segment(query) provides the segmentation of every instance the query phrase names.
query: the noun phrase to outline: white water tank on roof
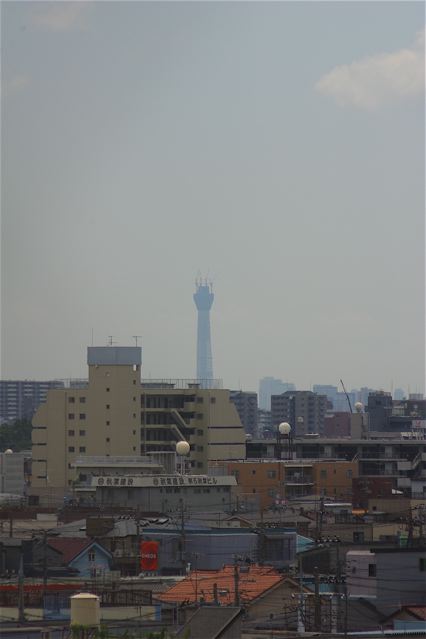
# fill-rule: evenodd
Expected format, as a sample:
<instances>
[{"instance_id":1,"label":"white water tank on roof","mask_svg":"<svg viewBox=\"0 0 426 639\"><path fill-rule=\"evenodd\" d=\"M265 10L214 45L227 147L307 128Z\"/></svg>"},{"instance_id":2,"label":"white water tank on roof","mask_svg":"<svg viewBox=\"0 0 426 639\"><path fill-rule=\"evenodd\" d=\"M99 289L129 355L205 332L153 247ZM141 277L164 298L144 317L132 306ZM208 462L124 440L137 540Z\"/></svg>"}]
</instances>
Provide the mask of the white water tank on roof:
<instances>
[{"instance_id":1,"label":"white water tank on roof","mask_svg":"<svg viewBox=\"0 0 426 639\"><path fill-rule=\"evenodd\" d=\"M80 593L71 597L71 625L74 625L90 627L95 627L100 625L100 602L98 596L90 593Z\"/></svg>"}]
</instances>

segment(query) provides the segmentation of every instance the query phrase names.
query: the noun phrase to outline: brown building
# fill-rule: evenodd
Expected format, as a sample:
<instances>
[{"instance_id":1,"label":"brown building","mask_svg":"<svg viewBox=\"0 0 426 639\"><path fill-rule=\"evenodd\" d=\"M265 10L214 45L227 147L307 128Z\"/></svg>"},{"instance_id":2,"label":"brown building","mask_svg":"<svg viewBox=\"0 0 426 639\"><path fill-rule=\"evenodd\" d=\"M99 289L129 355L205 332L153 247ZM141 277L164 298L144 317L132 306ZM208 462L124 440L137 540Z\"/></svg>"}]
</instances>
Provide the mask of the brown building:
<instances>
[{"instance_id":1,"label":"brown building","mask_svg":"<svg viewBox=\"0 0 426 639\"><path fill-rule=\"evenodd\" d=\"M326 415L324 421L324 437L338 438L341 437L350 437L351 433L351 414L347 412L334 412Z\"/></svg>"},{"instance_id":2,"label":"brown building","mask_svg":"<svg viewBox=\"0 0 426 639\"><path fill-rule=\"evenodd\" d=\"M241 496L247 495L258 497L259 508L266 509L276 505L281 505L288 500L314 495L324 496L347 501L352 501L352 481L354 477L358 477L358 461L337 460L333 461L317 460L243 460L239 461L218 462L210 466L212 472L217 472L236 476Z\"/></svg>"},{"instance_id":3,"label":"brown building","mask_svg":"<svg viewBox=\"0 0 426 639\"><path fill-rule=\"evenodd\" d=\"M392 498L392 491L394 484L393 479L388 477L354 477L352 481L352 501L354 509L368 509L369 499L384 498Z\"/></svg>"}]
</instances>

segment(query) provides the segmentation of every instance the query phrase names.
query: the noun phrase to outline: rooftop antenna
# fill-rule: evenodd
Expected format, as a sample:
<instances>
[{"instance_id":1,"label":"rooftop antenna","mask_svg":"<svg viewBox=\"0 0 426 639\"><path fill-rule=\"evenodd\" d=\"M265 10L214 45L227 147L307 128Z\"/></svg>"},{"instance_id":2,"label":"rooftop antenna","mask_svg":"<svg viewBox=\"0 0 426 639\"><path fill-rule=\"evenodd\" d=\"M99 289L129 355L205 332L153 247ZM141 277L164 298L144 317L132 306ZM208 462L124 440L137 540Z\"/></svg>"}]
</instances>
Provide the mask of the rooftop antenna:
<instances>
[{"instance_id":1,"label":"rooftop antenna","mask_svg":"<svg viewBox=\"0 0 426 639\"><path fill-rule=\"evenodd\" d=\"M109 337L108 335L108 340L107 344L108 346L112 346L117 343L113 340L113 337L115 336L110 335Z\"/></svg>"},{"instance_id":2,"label":"rooftop antenna","mask_svg":"<svg viewBox=\"0 0 426 639\"><path fill-rule=\"evenodd\" d=\"M138 346L138 339L140 339L143 337L140 335L135 335L133 336L132 336L135 341L135 346Z\"/></svg>"},{"instance_id":3,"label":"rooftop antenna","mask_svg":"<svg viewBox=\"0 0 426 639\"><path fill-rule=\"evenodd\" d=\"M347 399L351 415L353 412L349 396L346 390L342 379L340 379L340 384L341 382L342 387Z\"/></svg>"},{"instance_id":4,"label":"rooftop antenna","mask_svg":"<svg viewBox=\"0 0 426 639\"><path fill-rule=\"evenodd\" d=\"M94 330L92 327L91 332L91 346L95 345L94 344Z\"/></svg>"}]
</instances>

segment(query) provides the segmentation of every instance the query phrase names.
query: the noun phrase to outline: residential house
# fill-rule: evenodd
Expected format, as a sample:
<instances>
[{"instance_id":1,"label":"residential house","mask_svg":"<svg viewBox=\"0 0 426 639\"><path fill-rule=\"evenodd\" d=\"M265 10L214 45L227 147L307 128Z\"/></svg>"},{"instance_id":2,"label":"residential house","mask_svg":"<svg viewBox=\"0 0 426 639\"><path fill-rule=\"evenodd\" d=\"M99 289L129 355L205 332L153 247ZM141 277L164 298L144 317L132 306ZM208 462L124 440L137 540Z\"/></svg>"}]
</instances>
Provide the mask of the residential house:
<instances>
[{"instance_id":1,"label":"residential house","mask_svg":"<svg viewBox=\"0 0 426 639\"><path fill-rule=\"evenodd\" d=\"M63 564L78 571L78 575L82 577L92 578L104 575L110 571L111 567L112 557L111 553L98 542L87 538L81 538L57 537L48 539L48 546L61 553Z\"/></svg>"}]
</instances>

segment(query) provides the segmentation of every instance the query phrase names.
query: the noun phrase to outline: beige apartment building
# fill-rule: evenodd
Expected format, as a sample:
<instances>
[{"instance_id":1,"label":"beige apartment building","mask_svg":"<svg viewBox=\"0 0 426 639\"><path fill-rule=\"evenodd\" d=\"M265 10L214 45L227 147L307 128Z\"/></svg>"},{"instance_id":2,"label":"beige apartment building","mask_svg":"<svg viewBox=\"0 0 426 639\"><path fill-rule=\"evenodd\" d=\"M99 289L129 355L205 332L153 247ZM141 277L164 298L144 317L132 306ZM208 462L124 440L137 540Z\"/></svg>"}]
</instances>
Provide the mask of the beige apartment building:
<instances>
[{"instance_id":1,"label":"beige apartment building","mask_svg":"<svg viewBox=\"0 0 426 639\"><path fill-rule=\"evenodd\" d=\"M158 451L174 451L177 440L186 439L191 448L187 463L193 473L206 474L209 460L240 459L245 457L245 433L235 407L230 400L228 389L200 389L197 384L187 384L187 388L177 388L174 382L141 384L141 347L89 347L87 360L89 372L88 382L82 385L50 390L45 403L40 406L33 419L33 451L31 493L43 500L60 499L71 492L77 477L74 465L77 458L84 456L133 456Z\"/></svg>"}]
</instances>

